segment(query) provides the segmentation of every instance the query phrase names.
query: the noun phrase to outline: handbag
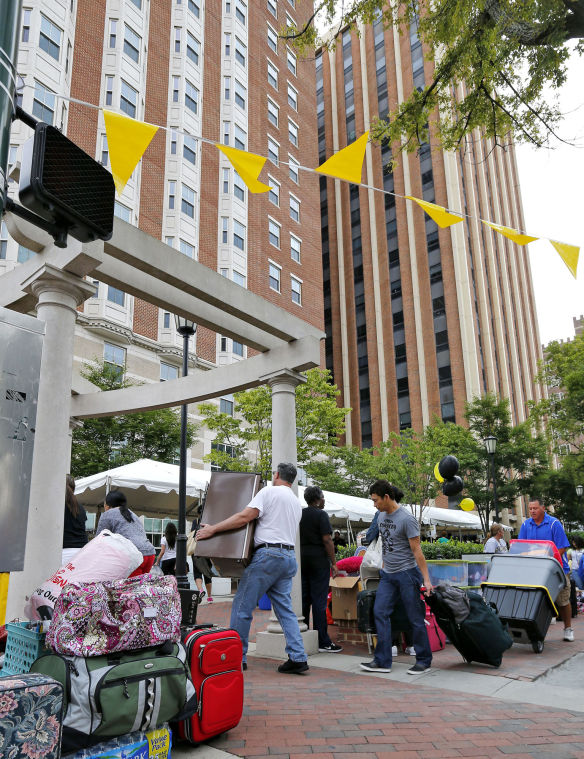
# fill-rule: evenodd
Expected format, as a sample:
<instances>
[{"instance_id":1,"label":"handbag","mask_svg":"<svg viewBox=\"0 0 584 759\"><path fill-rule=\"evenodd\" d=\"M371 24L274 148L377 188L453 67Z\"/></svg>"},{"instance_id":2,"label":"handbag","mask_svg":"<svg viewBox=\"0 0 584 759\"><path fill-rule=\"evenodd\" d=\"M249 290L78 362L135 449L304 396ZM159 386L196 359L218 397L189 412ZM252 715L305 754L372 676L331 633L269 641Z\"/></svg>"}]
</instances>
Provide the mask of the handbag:
<instances>
[{"instance_id":1,"label":"handbag","mask_svg":"<svg viewBox=\"0 0 584 759\"><path fill-rule=\"evenodd\" d=\"M187 556L192 556L195 552L197 543L196 538L196 530L192 530L187 537L186 550Z\"/></svg>"},{"instance_id":2,"label":"handbag","mask_svg":"<svg viewBox=\"0 0 584 759\"><path fill-rule=\"evenodd\" d=\"M382 539L380 534L376 540L369 544L362 560L361 569L375 569L380 570L383 568L382 549Z\"/></svg>"},{"instance_id":3,"label":"handbag","mask_svg":"<svg viewBox=\"0 0 584 759\"><path fill-rule=\"evenodd\" d=\"M180 641L181 607L175 576L156 577L147 574L124 580L89 583L71 583L65 586L55 605L54 613L47 637L47 645L58 653L75 656L90 657L158 645L166 641Z\"/></svg>"}]
</instances>

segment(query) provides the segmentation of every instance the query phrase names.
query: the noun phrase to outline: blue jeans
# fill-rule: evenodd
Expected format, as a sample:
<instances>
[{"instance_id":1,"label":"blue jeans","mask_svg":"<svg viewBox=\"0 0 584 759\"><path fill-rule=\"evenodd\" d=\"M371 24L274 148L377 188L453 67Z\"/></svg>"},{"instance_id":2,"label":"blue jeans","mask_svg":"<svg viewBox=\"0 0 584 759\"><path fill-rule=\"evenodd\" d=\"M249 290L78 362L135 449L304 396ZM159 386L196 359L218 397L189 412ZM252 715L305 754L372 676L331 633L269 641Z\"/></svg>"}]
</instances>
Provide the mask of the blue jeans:
<instances>
[{"instance_id":1,"label":"blue jeans","mask_svg":"<svg viewBox=\"0 0 584 759\"><path fill-rule=\"evenodd\" d=\"M375 661L382 667L390 668L392 664L392 640L391 621L390 617L394 609L398 596L402 601L408 618L412 627L413 643L416 653L416 661L426 666L430 666L432 659L432 655L425 623L425 612L420 599L420 590L423 580L420 570L417 567L394 573L380 572L380 582L376 595L374 610L374 615L377 632L377 643L374 656Z\"/></svg>"},{"instance_id":2,"label":"blue jeans","mask_svg":"<svg viewBox=\"0 0 584 759\"><path fill-rule=\"evenodd\" d=\"M291 599L292 581L298 569L294 551L277 548L262 548L254 553L252 560L244 572L232 604L230 626L240 634L243 645L243 659L245 663L248 647L249 633L253 612L262 596L267 593L274 612L282 628L286 641L286 652L292 661L303 661L307 660L296 614L293 612Z\"/></svg>"}]
</instances>

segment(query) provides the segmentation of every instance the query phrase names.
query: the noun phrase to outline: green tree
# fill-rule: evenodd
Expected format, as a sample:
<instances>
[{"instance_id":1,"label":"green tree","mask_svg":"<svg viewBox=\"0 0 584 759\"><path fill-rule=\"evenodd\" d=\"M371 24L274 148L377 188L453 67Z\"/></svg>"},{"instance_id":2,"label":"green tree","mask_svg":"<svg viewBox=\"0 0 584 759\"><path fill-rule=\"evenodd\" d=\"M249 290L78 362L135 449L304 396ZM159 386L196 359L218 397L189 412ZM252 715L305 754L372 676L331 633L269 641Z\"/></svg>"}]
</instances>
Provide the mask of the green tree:
<instances>
[{"instance_id":1,"label":"green tree","mask_svg":"<svg viewBox=\"0 0 584 759\"><path fill-rule=\"evenodd\" d=\"M336 0L316 0L314 16L304 28L290 26L281 31L283 36L293 41L301 52L312 51L317 41L317 31L313 23L315 17L320 26L337 30L327 44L331 47L336 44L339 33L348 24L355 29L359 21L368 25L381 16L386 28L397 27L401 33L408 33L414 28L425 45L428 58L435 62L431 79L420 91L416 89L384 119L373 125L373 135L411 152L428 140L431 129L445 150L456 149L477 126L498 144L507 144L511 130L516 139L541 146L555 131L562 117L553 93L565 83L571 40L577 40L575 51L581 55L584 50L584 0L436 0L421 6L418 0L390 3L385 0L356 0L352 3ZM457 97L453 98L453 88L460 86Z\"/></svg>"},{"instance_id":2,"label":"green tree","mask_svg":"<svg viewBox=\"0 0 584 759\"><path fill-rule=\"evenodd\" d=\"M131 414L85 419L82 426L74 430L73 435L71 470L74 476L79 477L90 475L114 466L120 466L144 458L171 463L180 445L180 418L175 409L167 408ZM114 390L138 384L124 379L117 369L106 363L96 363L83 367L82 375L102 391ZM192 444L196 429L193 424L189 424L187 430L187 446Z\"/></svg>"},{"instance_id":3,"label":"green tree","mask_svg":"<svg viewBox=\"0 0 584 759\"><path fill-rule=\"evenodd\" d=\"M309 462L306 467L306 471L312 482L327 491L368 498L370 485L378 477L378 465L372 449L361 449L356 446L331 446L326 456Z\"/></svg>"},{"instance_id":4,"label":"green tree","mask_svg":"<svg viewBox=\"0 0 584 759\"><path fill-rule=\"evenodd\" d=\"M271 421L272 409L271 390L267 385L234 394L234 416L219 412L214 404L205 403L199 404L199 411L209 429L215 433L215 445L230 446L234 456L219 449L214 449L204 458L223 469L252 470L260 472L264 478L270 478L272 467L272 426ZM344 432L346 416L350 409L337 406L339 390L330 380L330 371L315 368L305 372L306 382L298 385L296 389L296 410L297 456L299 466L305 467L317 456L325 454ZM255 451L253 462L248 455L248 451Z\"/></svg>"}]
</instances>

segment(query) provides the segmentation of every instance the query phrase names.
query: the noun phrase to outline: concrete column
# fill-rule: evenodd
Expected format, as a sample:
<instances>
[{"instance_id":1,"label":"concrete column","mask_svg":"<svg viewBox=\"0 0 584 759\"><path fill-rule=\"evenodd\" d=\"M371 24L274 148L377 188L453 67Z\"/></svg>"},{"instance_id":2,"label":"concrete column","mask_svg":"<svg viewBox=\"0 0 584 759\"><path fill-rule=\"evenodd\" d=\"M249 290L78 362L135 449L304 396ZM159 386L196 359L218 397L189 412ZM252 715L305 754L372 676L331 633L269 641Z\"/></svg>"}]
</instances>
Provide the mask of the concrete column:
<instances>
[{"instance_id":1,"label":"concrete column","mask_svg":"<svg viewBox=\"0 0 584 759\"><path fill-rule=\"evenodd\" d=\"M281 462L297 464L296 411L295 391L298 384L306 381L302 375L294 371L284 370L260 378L261 381L268 384L272 391L272 467L275 468ZM272 615L267 631L257 635L256 653L266 656L286 658L284 635L276 617ZM300 570L293 580L292 593L292 607L298 618L306 653L310 655L318 652L318 635L316 630L308 630L302 614L302 604ZM297 535L295 552L299 570L300 566L299 536ZM296 481L293 486L294 493L299 493Z\"/></svg>"},{"instance_id":2,"label":"concrete column","mask_svg":"<svg viewBox=\"0 0 584 759\"><path fill-rule=\"evenodd\" d=\"M49 265L44 265L23 284L23 289L37 297L37 317L46 323L41 364L28 519L27 545L23 572L11 573L8 601L7 619L22 615L26 596L32 592L60 566L63 534L65 481L70 461L70 438L69 433L74 333L78 305L93 293L93 286L76 276L61 271Z\"/></svg>"}]
</instances>

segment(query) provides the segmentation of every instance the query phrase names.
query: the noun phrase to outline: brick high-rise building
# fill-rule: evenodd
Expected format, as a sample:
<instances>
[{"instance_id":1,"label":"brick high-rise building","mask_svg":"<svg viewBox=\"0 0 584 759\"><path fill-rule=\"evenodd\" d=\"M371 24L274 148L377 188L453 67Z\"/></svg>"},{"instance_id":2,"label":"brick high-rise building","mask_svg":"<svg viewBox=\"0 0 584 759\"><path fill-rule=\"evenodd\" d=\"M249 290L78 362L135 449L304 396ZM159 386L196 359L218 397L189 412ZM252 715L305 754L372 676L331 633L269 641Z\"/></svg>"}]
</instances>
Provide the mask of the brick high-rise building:
<instances>
[{"instance_id":1,"label":"brick high-rise building","mask_svg":"<svg viewBox=\"0 0 584 759\"><path fill-rule=\"evenodd\" d=\"M24 82L20 103L38 119L54 124L91 155L109 167L109 154L103 116L96 106L167 128L159 130L116 204L117 215L312 324L323 327L323 308L318 179L298 171L299 164L317 165L315 60L301 61L277 34L290 21L302 25L310 13L309 4L288 0L269 0L263 3L229 0L27 0L23 8L18 70ZM179 376L183 340L176 334L173 315L96 280L95 295L83 304L77 325L76 366L97 357L124 368L128 376L152 383ZM199 137L270 157L262 178L273 187L269 194L253 195L215 145L200 142ZM202 369L247 358L247 347L201 327L193 344L192 367ZM10 239L2 224L0 274L35 254ZM21 144L32 134L26 125L15 121L12 132L11 165L19 161ZM202 429L192 451L192 463L200 467L211 446L210 434ZM223 398L221 409L233 410L232 398Z\"/></svg>"},{"instance_id":2,"label":"brick high-rise building","mask_svg":"<svg viewBox=\"0 0 584 759\"><path fill-rule=\"evenodd\" d=\"M523 230L523 219L514 149L500 150L476 133L459 152L443 152L424 145L417 154L400 155L394 172L387 169L393 157L389 146L368 145L362 181L402 198L323 177L320 181L325 308L326 362L342 392L342 403L353 408L346 440L366 447L385 439L390 431L412 427L419 430L436 416L446 421L462 422L465 401L491 390L510 399L514 424L526 418L528 401L542 394L535 378L541 353L528 253L480 223L480 218ZM341 33L335 51L319 50L316 61L319 163L366 131L375 115L384 117L414 90L431 81L433 64L425 59L415 26L402 35L377 23L361 29L361 36L346 30ZM407 194L468 214L472 218L443 231L411 201L402 199Z\"/></svg>"}]
</instances>

